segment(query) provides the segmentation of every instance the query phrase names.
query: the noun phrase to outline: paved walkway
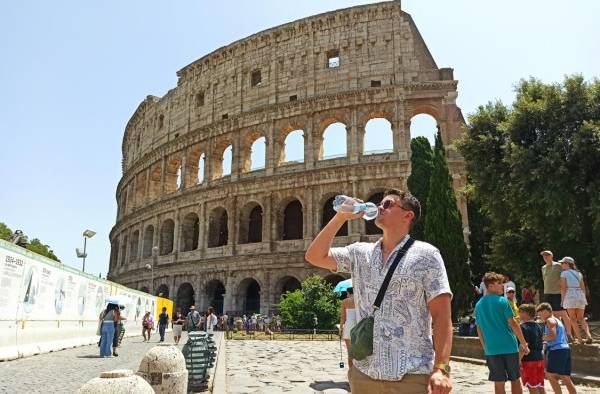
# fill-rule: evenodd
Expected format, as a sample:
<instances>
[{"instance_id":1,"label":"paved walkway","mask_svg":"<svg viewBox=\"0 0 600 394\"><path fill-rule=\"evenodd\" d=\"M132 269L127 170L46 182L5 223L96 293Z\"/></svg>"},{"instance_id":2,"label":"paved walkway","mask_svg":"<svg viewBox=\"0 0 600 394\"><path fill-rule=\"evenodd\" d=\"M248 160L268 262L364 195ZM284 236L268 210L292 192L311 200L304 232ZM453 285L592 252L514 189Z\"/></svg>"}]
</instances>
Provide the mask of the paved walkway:
<instances>
[{"instance_id":1,"label":"paved walkway","mask_svg":"<svg viewBox=\"0 0 600 394\"><path fill-rule=\"evenodd\" d=\"M322 393L329 394L350 392L347 380L347 368L340 369L339 342L283 341L273 341L231 340L227 342L227 386L229 394L246 393L279 393L283 392L295 394ZM454 388L452 393L470 394L493 393L493 385L487 381L487 367L478 365L452 362ZM590 394L600 392L598 388L578 386L578 393ZM554 393L547 382L546 387L548 393ZM346 354L344 349L344 361L346 361Z\"/></svg>"},{"instance_id":2,"label":"paved walkway","mask_svg":"<svg viewBox=\"0 0 600 394\"><path fill-rule=\"evenodd\" d=\"M149 349L158 344L159 334L153 334L150 342L144 342L141 335L124 339L122 345L118 350L120 357L99 358L99 350L96 345L86 346L4 362L0 362L0 393L14 394L21 393L51 393L56 394L73 393L85 383L91 379L99 376L100 372L118 369L129 369L137 372L142 358ZM180 343L180 349L188 339L185 332ZM165 339L172 342L172 333L167 333Z\"/></svg>"}]
</instances>

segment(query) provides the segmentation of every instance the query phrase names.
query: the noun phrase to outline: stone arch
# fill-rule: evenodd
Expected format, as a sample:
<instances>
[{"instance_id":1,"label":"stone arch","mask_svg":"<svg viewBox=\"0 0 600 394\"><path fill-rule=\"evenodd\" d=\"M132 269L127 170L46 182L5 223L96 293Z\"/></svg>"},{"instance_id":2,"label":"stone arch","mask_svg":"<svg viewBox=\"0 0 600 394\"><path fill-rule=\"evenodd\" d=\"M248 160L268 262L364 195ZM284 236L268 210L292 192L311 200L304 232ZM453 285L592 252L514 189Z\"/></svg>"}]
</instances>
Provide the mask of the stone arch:
<instances>
[{"instance_id":1,"label":"stone arch","mask_svg":"<svg viewBox=\"0 0 600 394\"><path fill-rule=\"evenodd\" d=\"M260 312L261 300L261 287L259 283L256 279L252 278L246 278L239 283L238 290L238 295L240 299L240 305L244 314L258 313Z\"/></svg>"},{"instance_id":2,"label":"stone arch","mask_svg":"<svg viewBox=\"0 0 600 394\"><path fill-rule=\"evenodd\" d=\"M384 232L380 228L375 225L375 220L365 221L365 234L370 235L382 234ZM370 197L366 200L373 203L378 204L382 201L383 197L383 191L377 191L379 192L372 193Z\"/></svg>"},{"instance_id":3,"label":"stone arch","mask_svg":"<svg viewBox=\"0 0 600 394\"><path fill-rule=\"evenodd\" d=\"M149 200L154 200L158 198L161 194L162 167L160 162L154 164L151 168L150 172L149 187Z\"/></svg>"},{"instance_id":4,"label":"stone arch","mask_svg":"<svg viewBox=\"0 0 600 394\"><path fill-rule=\"evenodd\" d=\"M285 204L282 210L282 219L283 219L281 236L283 240L303 239L303 206L299 199L293 199Z\"/></svg>"},{"instance_id":5,"label":"stone arch","mask_svg":"<svg viewBox=\"0 0 600 394\"><path fill-rule=\"evenodd\" d=\"M328 222L334 217L336 213L333 207L333 201L336 195L342 193L337 193L332 195L322 204L321 219L321 229L323 229ZM345 222L341 228L340 228L336 234L336 236L348 236L348 222Z\"/></svg>"},{"instance_id":6,"label":"stone arch","mask_svg":"<svg viewBox=\"0 0 600 394\"><path fill-rule=\"evenodd\" d=\"M368 120L364 127L363 144L363 149L362 154L365 155L387 153L393 152L394 148L393 137L393 129L391 121L385 118L379 117L375 117Z\"/></svg>"},{"instance_id":7,"label":"stone arch","mask_svg":"<svg viewBox=\"0 0 600 394\"><path fill-rule=\"evenodd\" d=\"M274 290L274 297L275 303L278 303L281 298L281 296L287 292L292 292L296 290L301 288L301 283L299 279L292 275L286 275L279 279L276 284Z\"/></svg>"},{"instance_id":8,"label":"stone arch","mask_svg":"<svg viewBox=\"0 0 600 394\"><path fill-rule=\"evenodd\" d=\"M212 163L213 163L212 168L213 174L212 179L215 180L231 174L232 168L232 159L229 163L225 163L225 155L226 151L231 152L231 159L233 156L233 141L229 139L225 139L217 143L213 152ZM228 165L229 173L225 173L225 170Z\"/></svg>"},{"instance_id":9,"label":"stone arch","mask_svg":"<svg viewBox=\"0 0 600 394\"><path fill-rule=\"evenodd\" d=\"M303 128L297 123L293 122L282 129L278 136L277 142L278 156L277 164L280 165L285 163L304 162L304 143L305 133ZM298 154L291 154L296 153Z\"/></svg>"},{"instance_id":10,"label":"stone arch","mask_svg":"<svg viewBox=\"0 0 600 394\"><path fill-rule=\"evenodd\" d=\"M147 258L152 256L152 250L154 239L154 226L152 225L147 225L144 231L143 245L142 248L142 256L143 258Z\"/></svg>"},{"instance_id":11,"label":"stone arch","mask_svg":"<svg viewBox=\"0 0 600 394\"><path fill-rule=\"evenodd\" d=\"M347 148L347 124L336 117L334 118L327 118L321 122L321 125L318 142L318 160L324 160L347 157L348 153Z\"/></svg>"},{"instance_id":12,"label":"stone arch","mask_svg":"<svg viewBox=\"0 0 600 394\"><path fill-rule=\"evenodd\" d=\"M199 218L197 214L192 211L183 217L181 238L182 242L182 251L190 251L198 249L199 229Z\"/></svg>"},{"instance_id":13,"label":"stone arch","mask_svg":"<svg viewBox=\"0 0 600 394\"><path fill-rule=\"evenodd\" d=\"M212 306L215 310L215 313L219 315L223 314L224 300L224 296L226 292L226 289L222 281L217 279L213 279L207 283L206 288L206 294L207 298L208 306Z\"/></svg>"},{"instance_id":14,"label":"stone arch","mask_svg":"<svg viewBox=\"0 0 600 394\"><path fill-rule=\"evenodd\" d=\"M181 310L183 315L186 316L189 311L190 306L195 304L195 293L193 287L190 283L186 282L180 285L177 292L177 296L175 305L177 309Z\"/></svg>"},{"instance_id":15,"label":"stone arch","mask_svg":"<svg viewBox=\"0 0 600 394\"><path fill-rule=\"evenodd\" d=\"M225 208L221 207L215 207L211 212L209 216L209 224L208 243L208 247L216 247L223 246L227 245L229 241L228 224L228 214Z\"/></svg>"},{"instance_id":16,"label":"stone arch","mask_svg":"<svg viewBox=\"0 0 600 394\"><path fill-rule=\"evenodd\" d=\"M243 140L242 152L242 172L249 172L255 170L263 169L266 164L266 138L264 134L258 131L252 131L246 133Z\"/></svg>"},{"instance_id":17,"label":"stone arch","mask_svg":"<svg viewBox=\"0 0 600 394\"><path fill-rule=\"evenodd\" d=\"M132 237L130 242L129 259L130 261L134 261L139 257L138 253L139 249L139 244L140 232L139 230L135 230L132 235Z\"/></svg>"},{"instance_id":18,"label":"stone arch","mask_svg":"<svg viewBox=\"0 0 600 394\"><path fill-rule=\"evenodd\" d=\"M435 144L435 139L436 135L440 128L438 121L435 117L425 113L421 113L414 116L410 118L410 138L412 139L421 136L427 138L432 146Z\"/></svg>"},{"instance_id":19,"label":"stone arch","mask_svg":"<svg viewBox=\"0 0 600 394\"><path fill-rule=\"evenodd\" d=\"M345 280L345 278L338 274L330 274L326 276L325 275L324 279L326 282L332 285L332 287L335 287L340 281Z\"/></svg>"},{"instance_id":20,"label":"stone arch","mask_svg":"<svg viewBox=\"0 0 600 394\"><path fill-rule=\"evenodd\" d=\"M241 244L262 242L263 214L263 207L257 202L249 202L240 210L240 221L238 242Z\"/></svg>"},{"instance_id":21,"label":"stone arch","mask_svg":"<svg viewBox=\"0 0 600 394\"><path fill-rule=\"evenodd\" d=\"M121 245L121 249L119 257L119 263L121 266L125 265L126 261L127 253L128 241L128 237L126 234L123 238Z\"/></svg>"},{"instance_id":22,"label":"stone arch","mask_svg":"<svg viewBox=\"0 0 600 394\"><path fill-rule=\"evenodd\" d=\"M154 295L159 296L165 298L169 298L169 289L168 285L164 284L160 284L156 290L156 294Z\"/></svg>"},{"instance_id":23,"label":"stone arch","mask_svg":"<svg viewBox=\"0 0 600 394\"><path fill-rule=\"evenodd\" d=\"M204 183L205 165L205 155L204 151L201 146L197 144L190 149L187 159L186 170L186 187Z\"/></svg>"},{"instance_id":24,"label":"stone arch","mask_svg":"<svg viewBox=\"0 0 600 394\"><path fill-rule=\"evenodd\" d=\"M165 255L169 254L173 252L174 240L174 233L175 225L173 219L167 219L163 221L161 226L160 237L160 246L159 244L160 251L160 255Z\"/></svg>"},{"instance_id":25,"label":"stone arch","mask_svg":"<svg viewBox=\"0 0 600 394\"><path fill-rule=\"evenodd\" d=\"M164 187L165 193L173 193L181 189L182 183L182 161L181 154L180 154L176 156L175 155L168 159L167 162L165 174L165 182Z\"/></svg>"}]
</instances>

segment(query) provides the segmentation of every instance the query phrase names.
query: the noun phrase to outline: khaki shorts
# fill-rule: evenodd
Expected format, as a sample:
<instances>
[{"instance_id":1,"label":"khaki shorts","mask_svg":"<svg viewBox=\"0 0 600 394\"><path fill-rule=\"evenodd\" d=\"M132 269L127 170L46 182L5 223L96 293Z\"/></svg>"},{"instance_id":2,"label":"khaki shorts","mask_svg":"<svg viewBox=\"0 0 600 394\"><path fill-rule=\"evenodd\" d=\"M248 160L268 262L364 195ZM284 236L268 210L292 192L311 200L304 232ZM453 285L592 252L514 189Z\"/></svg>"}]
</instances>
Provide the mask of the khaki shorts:
<instances>
[{"instance_id":1,"label":"khaki shorts","mask_svg":"<svg viewBox=\"0 0 600 394\"><path fill-rule=\"evenodd\" d=\"M398 381L375 380L364 374L355 367L351 367L348 373L349 380L352 394L392 394L396 393L411 394L426 394L428 389L429 375L423 374L413 374L405 375L402 380Z\"/></svg>"}]
</instances>

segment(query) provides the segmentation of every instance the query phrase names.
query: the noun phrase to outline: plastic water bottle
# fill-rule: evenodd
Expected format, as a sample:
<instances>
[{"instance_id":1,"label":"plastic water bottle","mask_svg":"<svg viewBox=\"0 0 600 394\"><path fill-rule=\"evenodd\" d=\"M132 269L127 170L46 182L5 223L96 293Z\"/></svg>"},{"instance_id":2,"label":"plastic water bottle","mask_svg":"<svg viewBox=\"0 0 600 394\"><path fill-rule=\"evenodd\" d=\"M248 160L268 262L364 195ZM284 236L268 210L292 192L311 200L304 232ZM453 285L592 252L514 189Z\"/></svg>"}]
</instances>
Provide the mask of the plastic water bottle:
<instances>
[{"instance_id":1,"label":"plastic water bottle","mask_svg":"<svg viewBox=\"0 0 600 394\"><path fill-rule=\"evenodd\" d=\"M357 214L358 213L364 212L363 218L366 220L372 220L376 218L379 213L379 209L374 203L370 202L362 203L351 197L343 195L339 195L334 198L333 204L333 208L336 212L351 213Z\"/></svg>"}]
</instances>

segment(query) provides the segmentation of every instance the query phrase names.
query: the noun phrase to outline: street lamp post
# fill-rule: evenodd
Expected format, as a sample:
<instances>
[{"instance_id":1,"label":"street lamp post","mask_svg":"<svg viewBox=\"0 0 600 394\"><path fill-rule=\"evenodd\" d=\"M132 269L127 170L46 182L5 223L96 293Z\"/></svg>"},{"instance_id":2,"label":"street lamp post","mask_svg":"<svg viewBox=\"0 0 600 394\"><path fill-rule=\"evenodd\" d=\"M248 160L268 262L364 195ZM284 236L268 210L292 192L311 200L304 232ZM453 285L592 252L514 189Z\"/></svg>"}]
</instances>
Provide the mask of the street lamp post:
<instances>
[{"instance_id":1,"label":"street lamp post","mask_svg":"<svg viewBox=\"0 0 600 394\"><path fill-rule=\"evenodd\" d=\"M159 249L156 245L152 249L152 264L147 264L146 263L145 268L151 270L151 285L150 294L154 295L154 276L153 269L157 262Z\"/></svg>"},{"instance_id":2,"label":"street lamp post","mask_svg":"<svg viewBox=\"0 0 600 394\"><path fill-rule=\"evenodd\" d=\"M76 253L78 258L83 258L83 260L82 271L85 272L85 260L87 256L86 249L87 240L88 238L92 238L96 233L97 232L87 229L83 232L84 241L84 245L83 252L78 248L76 248Z\"/></svg>"}]
</instances>

